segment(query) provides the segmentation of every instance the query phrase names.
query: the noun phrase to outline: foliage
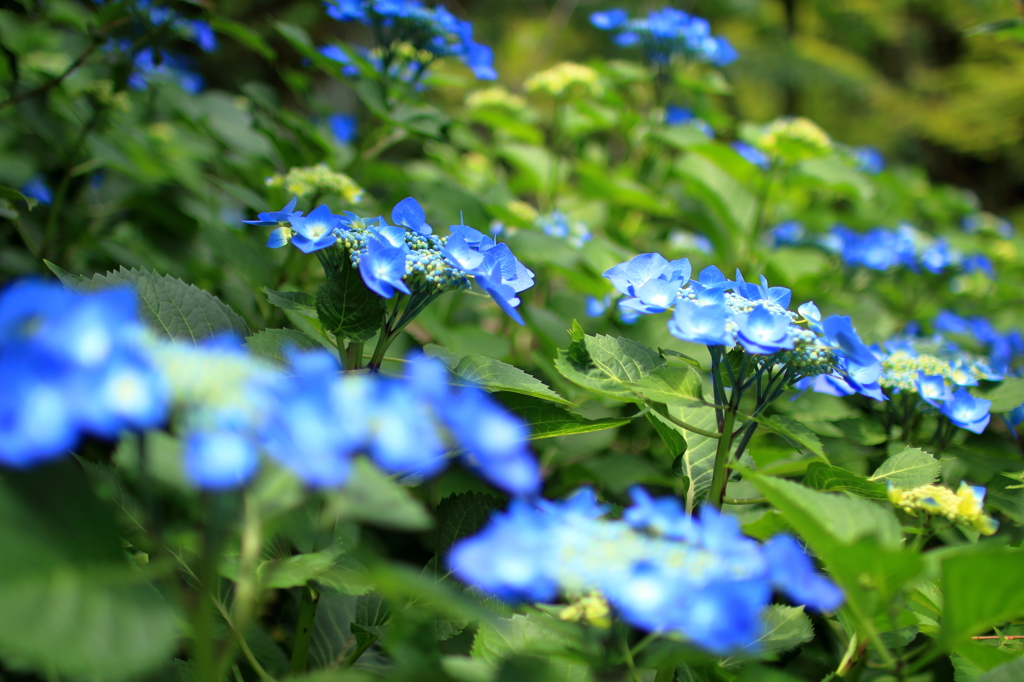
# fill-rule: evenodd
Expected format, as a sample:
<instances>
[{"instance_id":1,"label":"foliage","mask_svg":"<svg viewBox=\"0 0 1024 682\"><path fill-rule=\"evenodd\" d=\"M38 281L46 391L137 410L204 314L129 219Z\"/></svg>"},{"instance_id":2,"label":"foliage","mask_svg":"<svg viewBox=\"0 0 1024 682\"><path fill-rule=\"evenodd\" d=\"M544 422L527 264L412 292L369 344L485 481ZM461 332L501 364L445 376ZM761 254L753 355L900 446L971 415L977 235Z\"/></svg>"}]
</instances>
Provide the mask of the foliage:
<instances>
[{"instance_id":1,"label":"foliage","mask_svg":"<svg viewBox=\"0 0 1024 682\"><path fill-rule=\"evenodd\" d=\"M601 8L568 17L557 2L543 30L513 4L466 5L476 24L447 8L408 0L347 0L266 7L116 0L15 4L0 10L0 279L0 678L39 680L724 680L1007 680L1019 677L1024 631L1024 468L1016 429L1024 420L1021 237L968 190L933 182L897 142L896 106L929 144L998 156L1020 145L1019 125L996 117L1017 91L992 70L1018 68L1020 23L995 2L721 3L709 19L671 8ZM958 59L927 45L950 30Z\"/></svg>"}]
</instances>

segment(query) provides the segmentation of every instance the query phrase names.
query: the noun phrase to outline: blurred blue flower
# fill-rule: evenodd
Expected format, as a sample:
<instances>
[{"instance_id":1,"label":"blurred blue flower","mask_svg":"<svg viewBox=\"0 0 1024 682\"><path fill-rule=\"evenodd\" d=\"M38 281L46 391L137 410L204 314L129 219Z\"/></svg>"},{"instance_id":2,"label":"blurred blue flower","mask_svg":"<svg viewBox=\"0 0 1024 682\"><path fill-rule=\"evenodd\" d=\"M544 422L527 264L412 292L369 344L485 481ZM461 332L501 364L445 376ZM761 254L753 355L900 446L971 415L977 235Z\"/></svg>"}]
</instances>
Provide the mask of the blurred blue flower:
<instances>
[{"instance_id":1,"label":"blurred blue flower","mask_svg":"<svg viewBox=\"0 0 1024 682\"><path fill-rule=\"evenodd\" d=\"M585 298L585 312L588 317L600 317L607 313L611 306L612 302L612 298L610 294L606 294L601 300L589 295Z\"/></svg>"},{"instance_id":2,"label":"blurred blue flower","mask_svg":"<svg viewBox=\"0 0 1024 682\"><path fill-rule=\"evenodd\" d=\"M37 176L23 185L19 191L26 197L34 199L43 205L50 205L53 201L53 195L52 191L42 176Z\"/></svg>"},{"instance_id":3,"label":"blurred blue flower","mask_svg":"<svg viewBox=\"0 0 1024 682\"><path fill-rule=\"evenodd\" d=\"M771 160L769 156L759 149L743 141L734 141L730 143L730 147L751 164L763 170L769 169L771 165Z\"/></svg>"},{"instance_id":4,"label":"blurred blue flower","mask_svg":"<svg viewBox=\"0 0 1024 682\"><path fill-rule=\"evenodd\" d=\"M926 376L923 372L919 372L915 385L918 395L927 403L937 408L953 398L952 392L946 385L943 377L939 375L933 376Z\"/></svg>"},{"instance_id":5,"label":"blurred blue flower","mask_svg":"<svg viewBox=\"0 0 1024 682\"><path fill-rule=\"evenodd\" d=\"M957 426L977 434L982 433L988 425L991 416L989 412L993 401L973 397L965 388L959 388L950 400L943 402L939 411Z\"/></svg>"},{"instance_id":6,"label":"blurred blue flower","mask_svg":"<svg viewBox=\"0 0 1024 682\"><path fill-rule=\"evenodd\" d=\"M690 108L673 105L666 106L665 120L666 124L671 126L684 125L689 125L695 128L709 138L714 138L715 134L713 128L705 121L695 116Z\"/></svg>"},{"instance_id":7,"label":"blurred blue flower","mask_svg":"<svg viewBox=\"0 0 1024 682\"><path fill-rule=\"evenodd\" d=\"M790 220L779 224L770 229L769 233L773 239L776 247L784 245L794 245L799 244L805 239L806 231L800 221Z\"/></svg>"},{"instance_id":8,"label":"blurred blue flower","mask_svg":"<svg viewBox=\"0 0 1024 682\"><path fill-rule=\"evenodd\" d=\"M349 144L355 139L358 131L358 122L356 116L349 114L331 114L327 119L330 130L334 140L340 144Z\"/></svg>"},{"instance_id":9,"label":"blurred blue flower","mask_svg":"<svg viewBox=\"0 0 1024 682\"><path fill-rule=\"evenodd\" d=\"M617 31L613 42L622 47L640 45L648 62L661 67L666 66L674 56L706 62L719 66L725 66L736 60L738 56L732 45L724 38L712 35L709 23L704 19L673 8L664 8L650 11L647 16L630 19L624 10L616 9L592 13L589 20L595 27L604 30Z\"/></svg>"},{"instance_id":10,"label":"blurred blue flower","mask_svg":"<svg viewBox=\"0 0 1024 682\"><path fill-rule=\"evenodd\" d=\"M869 146L855 147L851 150L852 155L860 170L873 175L880 173L885 169L885 161L884 157L878 149Z\"/></svg>"},{"instance_id":11,"label":"blurred blue flower","mask_svg":"<svg viewBox=\"0 0 1024 682\"><path fill-rule=\"evenodd\" d=\"M352 61L351 57L337 45L327 45L317 48L317 51L324 56L342 65L341 72L344 76L354 77L359 75L359 69Z\"/></svg>"}]
</instances>

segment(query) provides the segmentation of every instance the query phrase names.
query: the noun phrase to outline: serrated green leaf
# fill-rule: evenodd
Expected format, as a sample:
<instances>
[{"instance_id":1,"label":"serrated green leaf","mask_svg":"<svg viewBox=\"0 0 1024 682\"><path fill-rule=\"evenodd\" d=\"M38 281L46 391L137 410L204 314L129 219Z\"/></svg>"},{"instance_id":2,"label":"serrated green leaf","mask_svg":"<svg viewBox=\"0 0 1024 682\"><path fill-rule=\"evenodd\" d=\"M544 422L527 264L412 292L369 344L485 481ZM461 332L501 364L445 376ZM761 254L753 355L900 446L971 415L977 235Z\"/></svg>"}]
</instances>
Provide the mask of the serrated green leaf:
<instances>
[{"instance_id":1,"label":"serrated green leaf","mask_svg":"<svg viewBox=\"0 0 1024 682\"><path fill-rule=\"evenodd\" d=\"M886 489L883 484L875 482L841 468L818 462L813 462L807 466L803 482L808 487L825 492L832 491L847 491L864 498L882 500L887 499Z\"/></svg>"},{"instance_id":2,"label":"serrated green leaf","mask_svg":"<svg viewBox=\"0 0 1024 682\"><path fill-rule=\"evenodd\" d=\"M437 528L436 557L445 557L447 552L458 539L476 532L487 522L494 511L502 506L502 501L495 496L476 492L465 492L450 495L442 499L436 510Z\"/></svg>"},{"instance_id":3,"label":"serrated green leaf","mask_svg":"<svg viewBox=\"0 0 1024 682\"><path fill-rule=\"evenodd\" d=\"M350 479L342 489L325 493L326 499L332 511L341 518L353 519L384 527L413 531L427 530L433 526L433 520L422 504L411 495L408 490L386 476L365 457L358 457L353 461Z\"/></svg>"},{"instance_id":4,"label":"serrated green leaf","mask_svg":"<svg viewBox=\"0 0 1024 682\"><path fill-rule=\"evenodd\" d=\"M250 352L256 355L281 364L286 362L286 350L290 347L300 351L307 351L316 350L321 347L319 343L302 332L289 329L268 329L245 338L245 343Z\"/></svg>"},{"instance_id":5,"label":"serrated green leaf","mask_svg":"<svg viewBox=\"0 0 1024 682\"><path fill-rule=\"evenodd\" d=\"M319 319L325 330L331 332L338 338L346 341L358 343L368 340L380 329L384 322L385 310L384 299L368 289L363 282L357 270L345 264L336 275L320 285L316 295L316 307Z\"/></svg>"},{"instance_id":6,"label":"serrated green leaf","mask_svg":"<svg viewBox=\"0 0 1024 682\"><path fill-rule=\"evenodd\" d=\"M763 624L762 634L755 640L744 646L742 651L757 655L769 655L790 650L813 639L814 629L810 619L804 611L804 606L796 607L774 604L765 609L761 617ZM735 656L723 661L723 665L728 666Z\"/></svg>"},{"instance_id":7,"label":"serrated green leaf","mask_svg":"<svg viewBox=\"0 0 1024 682\"><path fill-rule=\"evenodd\" d=\"M817 436L806 427L790 418L779 415L773 415L769 417L757 419L758 423L764 428L782 437L796 447L802 447L818 457L824 462L828 463L823 447Z\"/></svg>"},{"instance_id":8,"label":"serrated green leaf","mask_svg":"<svg viewBox=\"0 0 1024 682\"><path fill-rule=\"evenodd\" d=\"M701 376L691 367L684 367L664 365L652 370L640 379L632 384L636 395L643 400L671 405L677 405L687 407L696 407L703 404L703 386Z\"/></svg>"},{"instance_id":9,"label":"serrated green leaf","mask_svg":"<svg viewBox=\"0 0 1024 682\"><path fill-rule=\"evenodd\" d=\"M635 402L639 401L631 386L653 370L666 364L664 359L653 350L634 341L620 337L600 336L586 336L580 341L574 340L567 351L560 350L555 363L557 369L568 380L591 391L626 402Z\"/></svg>"},{"instance_id":10,"label":"serrated green leaf","mask_svg":"<svg viewBox=\"0 0 1024 682\"><path fill-rule=\"evenodd\" d=\"M76 289L85 282L89 281L87 277L80 275L76 275L67 272L48 260L43 259L43 262L58 278L68 289Z\"/></svg>"},{"instance_id":11,"label":"serrated green leaf","mask_svg":"<svg viewBox=\"0 0 1024 682\"><path fill-rule=\"evenodd\" d=\"M530 441L559 436L580 434L616 428L630 422L633 418L608 418L592 420L569 411L549 401L515 393L500 393L495 396L507 407L527 422L530 429Z\"/></svg>"},{"instance_id":12,"label":"serrated green leaf","mask_svg":"<svg viewBox=\"0 0 1024 682\"><path fill-rule=\"evenodd\" d=\"M1008 377L992 390L981 394L982 398L992 401L990 411L995 414L1009 412L1024 404L1024 378L1014 377Z\"/></svg>"},{"instance_id":13,"label":"serrated green leaf","mask_svg":"<svg viewBox=\"0 0 1024 682\"><path fill-rule=\"evenodd\" d=\"M659 410L655 409L648 413L660 422L664 428L673 430L687 443L680 462L681 475L689 480L685 503L688 512L692 512L700 502L704 500L710 488L713 476L714 463L719 441L681 428L669 421ZM717 430L716 414L714 408L706 407L691 408L675 406L666 406L668 414L690 425L713 432Z\"/></svg>"},{"instance_id":14,"label":"serrated green leaf","mask_svg":"<svg viewBox=\"0 0 1024 682\"><path fill-rule=\"evenodd\" d=\"M509 618L481 624L473 641L471 656L495 665L515 655L531 655L543 657L551 663L558 680L572 681L589 679L589 666L573 659L571 648L579 648L583 645L579 640L579 630L542 613L533 612L526 615L517 614Z\"/></svg>"},{"instance_id":15,"label":"serrated green leaf","mask_svg":"<svg viewBox=\"0 0 1024 682\"><path fill-rule=\"evenodd\" d=\"M874 473L868 480L874 482L887 483L897 488L907 489L932 483L939 477L940 464L931 454L920 449L909 447L886 460Z\"/></svg>"},{"instance_id":16,"label":"serrated green leaf","mask_svg":"<svg viewBox=\"0 0 1024 682\"><path fill-rule=\"evenodd\" d=\"M302 292L291 292L277 291L264 287L268 302L285 310L316 311L316 300L315 296Z\"/></svg>"},{"instance_id":17,"label":"serrated green leaf","mask_svg":"<svg viewBox=\"0 0 1024 682\"><path fill-rule=\"evenodd\" d=\"M941 565L943 601L944 605L941 623L940 643L948 650L975 635L983 634L991 628L1024 616L1024 554L1024 550L992 545L977 545L945 556Z\"/></svg>"},{"instance_id":18,"label":"serrated green leaf","mask_svg":"<svg viewBox=\"0 0 1024 682\"><path fill-rule=\"evenodd\" d=\"M460 359L452 371L456 376L490 391L501 391L517 393L570 406L576 406L572 402L560 396L538 379L516 367L482 355L468 355Z\"/></svg>"},{"instance_id":19,"label":"serrated green leaf","mask_svg":"<svg viewBox=\"0 0 1024 682\"><path fill-rule=\"evenodd\" d=\"M160 275L144 270L121 268L103 275L96 274L90 279L80 278L78 282L55 266L49 266L68 287L81 292L95 291L118 285L129 285L135 289L139 297L139 311L142 319L157 331L173 339L195 343L205 338L224 332L231 332L243 337L248 335L249 331L243 319L229 307L212 294L168 275Z\"/></svg>"}]
</instances>

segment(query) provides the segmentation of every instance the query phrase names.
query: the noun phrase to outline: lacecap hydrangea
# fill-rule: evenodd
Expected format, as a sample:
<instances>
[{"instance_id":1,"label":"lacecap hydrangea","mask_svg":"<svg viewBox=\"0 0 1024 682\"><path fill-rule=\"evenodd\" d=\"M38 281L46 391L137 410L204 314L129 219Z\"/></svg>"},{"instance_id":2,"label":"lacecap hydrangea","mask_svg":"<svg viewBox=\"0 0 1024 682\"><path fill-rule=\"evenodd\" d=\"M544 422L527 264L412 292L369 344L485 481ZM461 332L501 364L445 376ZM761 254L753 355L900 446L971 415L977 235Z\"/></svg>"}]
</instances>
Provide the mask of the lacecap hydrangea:
<instances>
[{"instance_id":1,"label":"lacecap hydrangea","mask_svg":"<svg viewBox=\"0 0 1024 682\"><path fill-rule=\"evenodd\" d=\"M796 540L782 533L763 544L742 535L736 519L704 506L697 517L686 515L678 498L652 498L641 488L631 490L632 502L620 519L605 518L610 507L598 503L592 491L584 489L566 501L513 501L507 511L497 512L479 533L454 544L447 561L455 576L482 591L508 601L550 602L560 594L600 594L623 620L639 628L662 634L680 636L717 655L745 648L755 649L763 631L762 615L777 590L792 601L818 611L833 611L843 603L843 594L830 580L819 574Z\"/></svg>"},{"instance_id":2,"label":"lacecap hydrangea","mask_svg":"<svg viewBox=\"0 0 1024 682\"><path fill-rule=\"evenodd\" d=\"M267 247L278 248L290 243L305 253L318 252L322 259L336 256L349 261L358 271L366 287L385 298L391 298L399 293L427 300L447 290L468 289L474 280L508 315L521 324L523 320L516 308L520 302L518 294L533 285L535 275L517 260L508 246L466 225L453 225L449 237L435 236L420 204L410 196L395 205L391 215L394 225L389 224L382 215L368 220L348 211L336 216L327 206L319 206L307 215L295 210L296 200L292 201L280 211L261 213L256 220L244 221L249 224L275 227L267 243Z\"/></svg>"},{"instance_id":3,"label":"lacecap hydrangea","mask_svg":"<svg viewBox=\"0 0 1024 682\"><path fill-rule=\"evenodd\" d=\"M647 61L660 67L668 65L675 56L710 63L717 66L725 66L738 59L738 54L729 41L723 37L712 35L709 22L702 18L677 9L667 7L650 11L646 17L630 18L625 9L615 9L592 13L589 21L598 29L615 32L614 42L621 47L639 46L643 51Z\"/></svg>"},{"instance_id":4,"label":"lacecap hydrangea","mask_svg":"<svg viewBox=\"0 0 1024 682\"><path fill-rule=\"evenodd\" d=\"M65 455L86 434L113 440L124 431L140 431L167 425L183 439L183 470L198 488L213 490L236 487L252 479L264 454L290 470L311 487L337 486L346 482L352 457L365 453L389 474L417 478L431 477L446 468L454 455L497 487L515 495L534 496L540 488L540 471L527 446L529 434L526 424L477 387L452 384L447 368L438 360L419 355L409 358L407 375L398 379L377 374L341 374L337 360L325 351L307 353L289 352L286 368L250 354L237 336L219 335L194 344L156 338L139 320L135 293L129 288L114 288L85 295L66 291L57 283L30 280L12 285L0 295L0 365L6 388L0 395L0 464L22 468Z\"/></svg>"},{"instance_id":5,"label":"lacecap hydrangea","mask_svg":"<svg viewBox=\"0 0 1024 682\"><path fill-rule=\"evenodd\" d=\"M493 80L498 77L493 67L493 54L490 48L473 40L473 28L471 23L457 18L443 6L428 7L417 0L328 0L325 5L329 16L339 21L354 21L372 27L382 52L378 57L381 61L379 70L387 70L395 65L396 57L410 64L419 74L433 60L446 57L456 57L470 68L476 77L483 80Z\"/></svg>"},{"instance_id":6,"label":"lacecap hydrangea","mask_svg":"<svg viewBox=\"0 0 1024 682\"><path fill-rule=\"evenodd\" d=\"M704 269L696 280L691 280L691 265L687 259L668 261L661 254L642 254L603 273L625 297L619 301L620 310L632 315L653 314L674 310L668 325L671 334L680 339L723 350L741 348L765 369L782 365L788 374L786 384L803 379L826 379L878 400L885 399L877 382L881 372L881 364L857 334L848 317L832 316L823 320L813 301L801 305L796 312L788 310L792 295L788 288L771 287L762 275L760 284L748 283L737 269L736 280L729 280L715 265Z\"/></svg>"}]
</instances>

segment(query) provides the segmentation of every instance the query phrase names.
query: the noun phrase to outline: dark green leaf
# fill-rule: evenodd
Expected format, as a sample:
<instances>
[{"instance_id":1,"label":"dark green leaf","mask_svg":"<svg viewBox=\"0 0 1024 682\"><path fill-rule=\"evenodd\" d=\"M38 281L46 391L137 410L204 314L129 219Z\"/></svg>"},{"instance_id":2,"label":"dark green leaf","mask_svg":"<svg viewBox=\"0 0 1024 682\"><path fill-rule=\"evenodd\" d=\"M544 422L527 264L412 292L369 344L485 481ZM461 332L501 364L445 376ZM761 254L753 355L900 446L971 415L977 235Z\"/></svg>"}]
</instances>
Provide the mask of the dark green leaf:
<instances>
[{"instance_id":1,"label":"dark green leaf","mask_svg":"<svg viewBox=\"0 0 1024 682\"><path fill-rule=\"evenodd\" d=\"M204 338L224 332L231 332L243 337L249 334L248 326L232 309L210 293L168 275L160 275L144 270L121 268L103 275L96 274L90 279L81 278L75 282L70 275L51 265L50 269L56 273L68 287L81 292L95 291L118 285L129 285L135 289L139 297L139 310L141 317L157 331L173 339L195 343Z\"/></svg>"},{"instance_id":2,"label":"dark green leaf","mask_svg":"<svg viewBox=\"0 0 1024 682\"><path fill-rule=\"evenodd\" d=\"M232 38L257 53L265 59L273 61L276 57L276 52L266 42L258 32L241 23L233 21L221 15L213 14L211 18L211 24L216 31Z\"/></svg>"},{"instance_id":3,"label":"dark green leaf","mask_svg":"<svg viewBox=\"0 0 1024 682\"><path fill-rule=\"evenodd\" d=\"M886 488L883 484L875 482L841 468L818 462L812 462L807 468L803 481L805 485L820 491L849 491L863 498L882 500L887 499Z\"/></svg>"},{"instance_id":4,"label":"dark green leaf","mask_svg":"<svg viewBox=\"0 0 1024 682\"><path fill-rule=\"evenodd\" d=\"M525 420L530 428L530 439L535 440L560 436L587 433L619 427L630 422L633 418L608 418L591 420L548 401L517 393L501 393L496 395L503 404Z\"/></svg>"},{"instance_id":5,"label":"dark green leaf","mask_svg":"<svg viewBox=\"0 0 1024 682\"><path fill-rule=\"evenodd\" d=\"M356 343L368 340L380 329L384 322L385 308L384 299L366 287L356 269L345 264L336 275L320 285L317 291L316 304L319 319L325 330L334 334L337 338Z\"/></svg>"},{"instance_id":6,"label":"dark green leaf","mask_svg":"<svg viewBox=\"0 0 1024 682\"><path fill-rule=\"evenodd\" d=\"M501 500L495 496L474 492L466 492L450 495L442 500L438 506L436 512L438 534L435 549L437 557L445 557L455 541L478 531L489 519L492 513L502 505Z\"/></svg>"},{"instance_id":7,"label":"dark green leaf","mask_svg":"<svg viewBox=\"0 0 1024 682\"><path fill-rule=\"evenodd\" d=\"M256 355L278 363L286 363L286 351L290 348L300 351L307 351L319 349L320 344L302 332L289 329L269 329L248 337L245 341L249 351Z\"/></svg>"},{"instance_id":8,"label":"dark green leaf","mask_svg":"<svg viewBox=\"0 0 1024 682\"><path fill-rule=\"evenodd\" d=\"M0 199L5 199L11 201L19 201L24 202L29 210L31 210L39 203L36 199L27 197L20 192L12 188L4 186L0 186Z\"/></svg>"},{"instance_id":9,"label":"dark green leaf","mask_svg":"<svg viewBox=\"0 0 1024 682\"><path fill-rule=\"evenodd\" d=\"M647 414L660 421L659 433L663 428L674 430L678 437L685 440L686 446L680 462L680 475L690 481L685 499L686 509L692 512L705 497L711 485L715 459L719 441L684 429L671 422L656 408ZM672 416L690 425L713 432L717 431L715 408L705 407L688 408L668 405L667 411Z\"/></svg>"},{"instance_id":10,"label":"dark green leaf","mask_svg":"<svg viewBox=\"0 0 1024 682\"><path fill-rule=\"evenodd\" d=\"M342 518L349 518L380 526L412 531L429 529L433 525L433 521L420 502L413 497L407 489L387 477L366 458L360 457L353 461L350 479L342 489L326 493L327 501L333 513Z\"/></svg>"},{"instance_id":11,"label":"dark green leaf","mask_svg":"<svg viewBox=\"0 0 1024 682\"><path fill-rule=\"evenodd\" d=\"M806 427L795 421L781 415L773 415L767 418L758 418L758 423L766 429L782 437L795 446L804 448L828 464L828 460L821 443L817 436Z\"/></svg>"},{"instance_id":12,"label":"dark green leaf","mask_svg":"<svg viewBox=\"0 0 1024 682\"><path fill-rule=\"evenodd\" d=\"M1008 377L992 390L981 394L983 398L992 401L992 405L990 409L991 413L1002 413L1009 412L1024 404L1024 378L1014 377Z\"/></svg>"},{"instance_id":13,"label":"dark green leaf","mask_svg":"<svg viewBox=\"0 0 1024 682\"><path fill-rule=\"evenodd\" d=\"M312 295L301 292L289 292L277 291L264 287L264 291L267 296L268 302L276 306L287 310L310 311L316 311L316 298Z\"/></svg>"},{"instance_id":14,"label":"dark green leaf","mask_svg":"<svg viewBox=\"0 0 1024 682\"><path fill-rule=\"evenodd\" d=\"M454 368L453 373L458 377L490 391L503 391L517 393L574 407L572 402L560 396L538 379L518 368L494 359L479 355L470 355L462 358Z\"/></svg>"}]
</instances>

